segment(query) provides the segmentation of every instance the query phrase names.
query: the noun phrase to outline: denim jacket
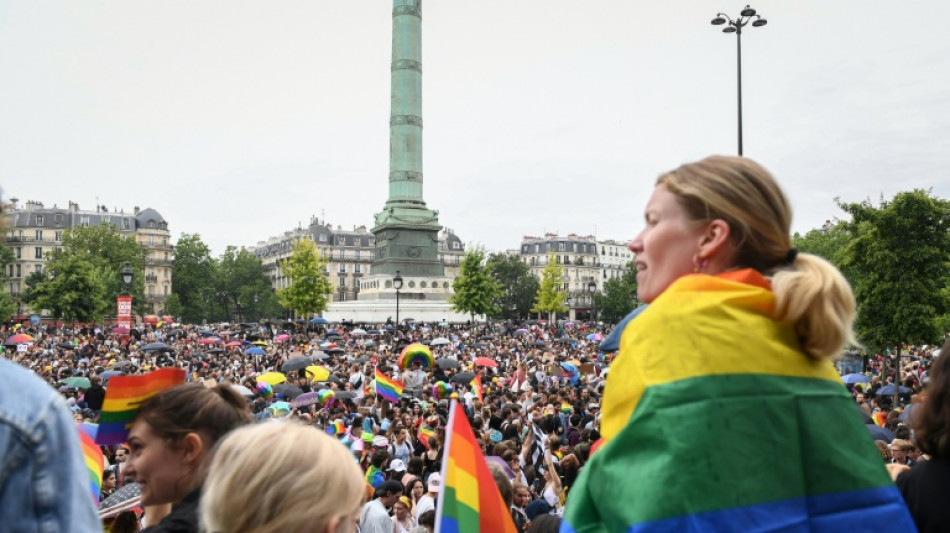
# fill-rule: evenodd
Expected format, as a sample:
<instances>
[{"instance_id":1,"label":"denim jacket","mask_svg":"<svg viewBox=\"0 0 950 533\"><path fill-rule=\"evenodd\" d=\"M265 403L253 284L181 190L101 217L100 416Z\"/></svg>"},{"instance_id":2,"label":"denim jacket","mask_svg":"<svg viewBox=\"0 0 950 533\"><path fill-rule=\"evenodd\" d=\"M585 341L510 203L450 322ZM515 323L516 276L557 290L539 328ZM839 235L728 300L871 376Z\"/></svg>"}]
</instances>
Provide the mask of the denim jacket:
<instances>
[{"instance_id":1,"label":"denim jacket","mask_svg":"<svg viewBox=\"0 0 950 533\"><path fill-rule=\"evenodd\" d=\"M102 526L96 511L77 431L69 411L60 395L29 371L4 359L0 360L0 465L0 530L12 533L102 532Z\"/></svg>"}]
</instances>

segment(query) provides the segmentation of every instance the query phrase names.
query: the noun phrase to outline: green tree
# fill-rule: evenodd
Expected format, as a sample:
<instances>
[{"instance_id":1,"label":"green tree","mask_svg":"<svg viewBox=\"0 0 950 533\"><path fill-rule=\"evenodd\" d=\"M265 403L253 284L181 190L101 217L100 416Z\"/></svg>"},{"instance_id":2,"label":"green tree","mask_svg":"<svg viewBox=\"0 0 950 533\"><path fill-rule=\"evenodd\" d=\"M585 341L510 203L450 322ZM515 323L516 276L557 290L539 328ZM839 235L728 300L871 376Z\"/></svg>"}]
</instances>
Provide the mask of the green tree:
<instances>
[{"instance_id":1,"label":"green tree","mask_svg":"<svg viewBox=\"0 0 950 533\"><path fill-rule=\"evenodd\" d=\"M36 297L36 288L48 279L45 271L34 271L27 276L24 282L24 289L21 295L22 302L33 307L37 307L34 305Z\"/></svg>"},{"instance_id":2,"label":"green tree","mask_svg":"<svg viewBox=\"0 0 950 533\"><path fill-rule=\"evenodd\" d=\"M209 312L215 288L216 273L215 262L211 255L210 249L202 240L199 234L185 234L179 238L175 247L175 261L173 269L173 286L172 293L181 309L175 314L166 302L166 310L174 316L180 317L185 323L197 323L204 319L210 319Z\"/></svg>"},{"instance_id":3,"label":"green tree","mask_svg":"<svg viewBox=\"0 0 950 533\"><path fill-rule=\"evenodd\" d=\"M636 270L633 260L626 265L626 269L620 278L612 278L605 282L603 292L594 295L599 316L604 322L616 324L638 305L637 292Z\"/></svg>"},{"instance_id":4,"label":"green tree","mask_svg":"<svg viewBox=\"0 0 950 533\"><path fill-rule=\"evenodd\" d=\"M494 316L498 311L495 302L502 292L500 287L492 275L490 270L486 264L486 255L484 250L476 248L466 252L460 266L460 273L452 285L454 293L450 299L453 310L467 313L471 316L473 324L477 315Z\"/></svg>"},{"instance_id":5,"label":"green tree","mask_svg":"<svg viewBox=\"0 0 950 533\"><path fill-rule=\"evenodd\" d=\"M332 286L324 272L327 266L327 261L321 256L314 243L307 239L301 239L295 243L291 255L282 265L285 276L291 281L289 286L279 290L277 294L281 305L295 312L298 317L306 318L325 309L328 303L328 296L332 291Z\"/></svg>"},{"instance_id":6,"label":"green tree","mask_svg":"<svg viewBox=\"0 0 950 533\"><path fill-rule=\"evenodd\" d=\"M13 315L17 310L17 304L9 293L5 291L8 285L4 283L0 289L0 317L7 317ZM7 277L8 265L12 265L16 260L12 249L6 246L0 246L0 277Z\"/></svg>"},{"instance_id":7,"label":"green tree","mask_svg":"<svg viewBox=\"0 0 950 533\"><path fill-rule=\"evenodd\" d=\"M46 281L38 284L34 290L33 300L37 308L48 310L53 317L67 321L91 321L100 319L109 307L111 296L103 279L103 271L86 257L79 254L67 254L57 257L52 267L47 269L51 274Z\"/></svg>"},{"instance_id":8,"label":"green tree","mask_svg":"<svg viewBox=\"0 0 950 533\"><path fill-rule=\"evenodd\" d=\"M531 274L530 269L517 255L501 253L494 253L488 257L487 266L501 290L495 301L495 305L499 312L494 317L515 320L527 318L530 312L539 287L538 279Z\"/></svg>"},{"instance_id":9,"label":"green tree","mask_svg":"<svg viewBox=\"0 0 950 533\"><path fill-rule=\"evenodd\" d=\"M839 221L829 222L820 228L813 229L802 235L796 232L792 238L793 246L801 252L817 255L824 258L841 270L844 266L847 250L853 239L852 234L849 229L849 224Z\"/></svg>"},{"instance_id":10,"label":"green tree","mask_svg":"<svg viewBox=\"0 0 950 533\"><path fill-rule=\"evenodd\" d=\"M165 301L164 313L179 320L182 315L184 308L180 301L179 296L173 292Z\"/></svg>"},{"instance_id":11,"label":"green tree","mask_svg":"<svg viewBox=\"0 0 950 533\"><path fill-rule=\"evenodd\" d=\"M549 256L547 266L542 270L540 282L534 305L531 309L531 312L542 313L548 313L550 320L554 320L556 313L561 313L569 310L565 304L566 293L561 290L563 274L563 268L556 263L556 259L553 251Z\"/></svg>"},{"instance_id":12,"label":"green tree","mask_svg":"<svg viewBox=\"0 0 950 533\"><path fill-rule=\"evenodd\" d=\"M853 217L846 227L853 238L844 255L843 266L853 274L852 280L858 305L857 332L861 341L871 348L897 347L902 343L917 344L931 344L941 340L944 331L940 330L941 316L950 311L947 283L950 278L950 202L933 197L929 191L916 190L897 194L891 201L880 200L878 207L868 202L838 204Z\"/></svg>"}]
</instances>

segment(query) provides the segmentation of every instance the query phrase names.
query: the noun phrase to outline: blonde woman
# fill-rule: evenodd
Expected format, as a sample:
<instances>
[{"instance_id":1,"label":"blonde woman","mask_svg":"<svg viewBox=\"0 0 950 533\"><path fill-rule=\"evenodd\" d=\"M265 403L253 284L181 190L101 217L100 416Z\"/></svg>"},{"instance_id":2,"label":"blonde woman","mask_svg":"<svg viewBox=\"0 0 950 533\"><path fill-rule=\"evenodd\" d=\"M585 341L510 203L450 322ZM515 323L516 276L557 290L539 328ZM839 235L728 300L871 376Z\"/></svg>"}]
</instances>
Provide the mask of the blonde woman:
<instances>
[{"instance_id":1,"label":"blonde woman","mask_svg":"<svg viewBox=\"0 0 950 533\"><path fill-rule=\"evenodd\" d=\"M324 433L311 427L293 424L264 423L243 428L227 436L221 443L212 462L200 508L202 530L217 533L274 533L292 531L304 531L318 533L348 533L355 530L364 496L364 485L360 470L345 447Z\"/></svg>"}]
</instances>

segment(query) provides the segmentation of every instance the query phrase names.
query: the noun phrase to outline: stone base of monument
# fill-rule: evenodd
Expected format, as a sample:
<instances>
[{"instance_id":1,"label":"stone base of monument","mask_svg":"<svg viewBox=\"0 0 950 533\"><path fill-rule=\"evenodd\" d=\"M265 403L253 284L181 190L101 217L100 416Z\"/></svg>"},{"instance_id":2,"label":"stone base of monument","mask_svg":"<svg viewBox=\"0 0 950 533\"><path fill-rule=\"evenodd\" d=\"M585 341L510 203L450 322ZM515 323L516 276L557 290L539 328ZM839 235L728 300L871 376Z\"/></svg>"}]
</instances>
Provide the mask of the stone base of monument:
<instances>
[{"instance_id":1,"label":"stone base of monument","mask_svg":"<svg viewBox=\"0 0 950 533\"><path fill-rule=\"evenodd\" d=\"M448 300L453 293L452 288L453 278L438 276L412 277L403 277L403 287L399 294L399 321L412 317L417 322L437 323L441 322L462 323L469 321L471 316L451 309L451 304ZM392 276L371 276L361 279L359 296L356 300L332 302L322 316L333 322L337 321L383 323L389 320L396 321L396 292L392 285ZM475 316L476 320L484 321L484 316Z\"/></svg>"}]
</instances>

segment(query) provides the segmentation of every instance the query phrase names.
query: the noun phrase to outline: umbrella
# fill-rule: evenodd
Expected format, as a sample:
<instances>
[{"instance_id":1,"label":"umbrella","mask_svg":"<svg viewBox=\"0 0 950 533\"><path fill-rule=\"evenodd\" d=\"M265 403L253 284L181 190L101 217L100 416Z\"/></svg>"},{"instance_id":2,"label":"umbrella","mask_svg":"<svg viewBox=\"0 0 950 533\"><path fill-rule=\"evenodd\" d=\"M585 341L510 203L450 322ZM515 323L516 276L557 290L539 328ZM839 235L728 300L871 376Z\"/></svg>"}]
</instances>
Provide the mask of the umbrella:
<instances>
[{"instance_id":1,"label":"umbrella","mask_svg":"<svg viewBox=\"0 0 950 533\"><path fill-rule=\"evenodd\" d=\"M208 351L204 353L211 354L218 354L223 353L226 351L224 349L218 348L213 348L215 349L206 350Z\"/></svg>"},{"instance_id":2,"label":"umbrella","mask_svg":"<svg viewBox=\"0 0 950 533\"><path fill-rule=\"evenodd\" d=\"M328 320L322 317L317 317L310 320L311 325L312 324L319 325L324 325L329 323Z\"/></svg>"},{"instance_id":3,"label":"umbrella","mask_svg":"<svg viewBox=\"0 0 950 533\"><path fill-rule=\"evenodd\" d=\"M290 404L286 402L280 401L272 404L266 408L275 416L282 416L286 415L290 413L292 408Z\"/></svg>"},{"instance_id":4,"label":"umbrella","mask_svg":"<svg viewBox=\"0 0 950 533\"><path fill-rule=\"evenodd\" d=\"M121 335L128 335L130 331L128 327L123 326L114 327L111 331L112 334Z\"/></svg>"},{"instance_id":5,"label":"umbrella","mask_svg":"<svg viewBox=\"0 0 950 533\"><path fill-rule=\"evenodd\" d=\"M400 322L406 323L406 324L415 322L415 319L410 317L409 318L405 318Z\"/></svg>"},{"instance_id":6,"label":"umbrella","mask_svg":"<svg viewBox=\"0 0 950 533\"><path fill-rule=\"evenodd\" d=\"M33 341L33 337L29 335L20 333L11 336L7 338L3 345L10 346L16 346L14 345L29 343Z\"/></svg>"},{"instance_id":7,"label":"umbrella","mask_svg":"<svg viewBox=\"0 0 950 533\"><path fill-rule=\"evenodd\" d=\"M90 382L88 378L82 377L70 377L62 380L62 384L63 383L71 387L80 388L90 388Z\"/></svg>"},{"instance_id":8,"label":"umbrella","mask_svg":"<svg viewBox=\"0 0 950 533\"><path fill-rule=\"evenodd\" d=\"M586 336L587 340L594 341L601 341L603 340L603 336L601 334L597 333L591 333L593 334L589 334Z\"/></svg>"},{"instance_id":9,"label":"umbrella","mask_svg":"<svg viewBox=\"0 0 950 533\"><path fill-rule=\"evenodd\" d=\"M893 384L881 388L877 392L877 396L893 396L895 391ZM910 394L912 390L902 386L898 388L900 394Z\"/></svg>"},{"instance_id":10,"label":"umbrella","mask_svg":"<svg viewBox=\"0 0 950 533\"><path fill-rule=\"evenodd\" d=\"M279 372L269 372L259 376L256 378L258 382L262 381L271 385L275 385L286 382L287 380L286 376Z\"/></svg>"},{"instance_id":11,"label":"umbrella","mask_svg":"<svg viewBox=\"0 0 950 533\"><path fill-rule=\"evenodd\" d=\"M450 323L442 321L444 322L439 322L437 325L440 327L448 327Z\"/></svg>"},{"instance_id":12,"label":"umbrella","mask_svg":"<svg viewBox=\"0 0 950 533\"><path fill-rule=\"evenodd\" d=\"M321 380L316 380L314 381L323 382L328 382L335 383L342 386L343 384L342 380L338 377L334 375L330 374L325 379Z\"/></svg>"},{"instance_id":13,"label":"umbrella","mask_svg":"<svg viewBox=\"0 0 950 533\"><path fill-rule=\"evenodd\" d=\"M341 348L337 347L335 348L330 348L326 350L326 353L331 354L341 354L345 353L345 350Z\"/></svg>"},{"instance_id":14,"label":"umbrella","mask_svg":"<svg viewBox=\"0 0 950 533\"><path fill-rule=\"evenodd\" d=\"M851 373L843 376L842 378L843 382L847 384L866 383L871 383L872 379L862 374L855 373Z\"/></svg>"},{"instance_id":15,"label":"umbrella","mask_svg":"<svg viewBox=\"0 0 950 533\"><path fill-rule=\"evenodd\" d=\"M132 365L131 361L119 361L110 365L110 368L115 369L122 368Z\"/></svg>"},{"instance_id":16,"label":"umbrella","mask_svg":"<svg viewBox=\"0 0 950 533\"><path fill-rule=\"evenodd\" d=\"M242 345L243 343L242 341L234 340L235 341L230 341L224 346L231 347L237 347Z\"/></svg>"},{"instance_id":17,"label":"umbrella","mask_svg":"<svg viewBox=\"0 0 950 533\"><path fill-rule=\"evenodd\" d=\"M266 342L262 340L256 340L251 343L257 346L267 346L267 342Z\"/></svg>"},{"instance_id":18,"label":"umbrella","mask_svg":"<svg viewBox=\"0 0 950 533\"><path fill-rule=\"evenodd\" d=\"M372 339L364 339L359 342L360 345L367 346L371 346L376 344L376 342Z\"/></svg>"},{"instance_id":19,"label":"umbrella","mask_svg":"<svg viewBox=\"0 0 950 533\"><path fill-rule=\"evenodd\" d=\"M208 329L201 329L203 330L199 330L199 334L205 336L213 336L214 334L214 332Z\"/></svg>"},{"instance_id":20,"label":"umbrella","mask_svg":"<svg viewBox=\"0 0 950 533\"><path fill-rule=\"evenodd\" d=\"M882 440L889 443L895 438L894 434L889 429L882 427L877 426L876 424L870 423L865 425L871 435L873 440Z\"/></svg>"},{"instance_id":21,"label":"umbrella","mask_svg":"<svg viewBox=\"0 0 950 533\"><path fill-rule=\"evenodd\" d=\"M342 400L354 399L357 397L357 393L353 391L339 391L335 393L335 398Z\"/></svg>"},{"instance_id":22,"label":"umbrella","mask_svg":"<svg viewBox=\"0 0 950 533\"><path fill-rule=\"evenodd\" d=\"M326 332L325 337L329 338L330 337L337 337L341 336L339 332L335 330L330 330Z\"/></svg>"},{"instance_id":23,"label":"umbrella","mask_svg":"<svg viewBox=\"0 0 950 533\"><path fill-rule=\"evenodd\" d=\"M467 372L461 372L452 376L449 381L451 382L464 383L468 383L472 381L475 377L475 373L466 371Z\"/></svg>"},{"instance_id":24,"label":"umbrella","mask_svg":"<svg viewBox=\"0 0 950 533\"><path fill-rule=\"evenodd\" d=\"M524 334L529 332L529 330L524 328L520 328L515 331L515 333L522 334Z\"/></svg>"},{"instance_id":25,"label":"umbrella","mask_svg":"<svg viewBox=\"0 0 950 533\"><path fill-rule=\"evenodd\" d=\"M106 519L114 517L121 513L132 509L141 505L141 488L139 483L135 482L130 482L120 488L100 503L98 512L100 519Z\"/></svg>"},{"instance_id":26,"label":"umbrella","mask_svg":"<svg viewBox=\"0 0 950 533\"><path fill-rule=\"evenodd\" d=\"M281 366L281 372L287 373L299 370L308 367L312 362L311 357L301 356L291 358Z\"/></svg>"},{"instance_id":27,"label":"umbrella","mask_svg":"<svg viewBox=\"0 0 950 533\"><path fill-rule=\"evenodd\" d=\"M140 349L143 351L170 351L171 349L167 344L160 342L151 343L147 344Z\"/></svg>"},{"instance_id":28,"label":"umbrella","mask_svg":"<svg viewBox=\"0 0 950 533\"><path fill-rule=\"evenodd\" d=\"M537 341L535 345L541 347L546 346L546 343L543 341Z\"/></svg>"},{"instance_id":29,"label":"umbrella","mask_svg":"<svg viewBox=\"0 0 950 533\"><path fill-rule=\"evenodd\" d=\"M382 331L378 329L370 329L372 330L367 330L367 334L372 335L381 335L382 333Z\"/></svg>"},{"instance_id":30,"label":"umbrella","mask_svg":"<svg viewBox=\"0 0 950 533\"><path fill-rule=\"evenodd\" d=\"M356 328L351 331L352 336L353 335L357 335L361 336L367 334L367 331L360 328Z\"/></svg>"},{"instance_id":31,"label":"umbrella","mask_svg":"<svg viewBox=\"0 0 950 533\"><path fill-rule=\"evenodd\" d=\"M486 357L477 357L474 361L475 366L493 367L497 367L498 363L495 361Z\"/></svg>"},{"instance_id":32,"label":"umbrella","mask_svg":"<svg viewBox=\"0 0 950 533\"><path fill-rule=\"evenodd\" d=\"M567 322L563 324L566 327L573 327L576 325L572 322Z\"/></svg>"},{"instance_id":33,"label":"umbrella","mask_svg":"<svg viewBox=\"0 0 950 533\"><path fill-rule=\"evenodd\" d=\"M369 358L364 356L360 356L352 359L351 362L357 364L362 364L370 360L369 359Z\"/></svg>"},{"instance_id":34,"label":"umbrella","mask_svg":"<svg viewBox=\"0 0 950 533\"><path fill-rule=\"evenodd\" d=\"M239 394L244 397L253 397L255 394L255 392L243 385L231 384L232 389Z\"/></svg>"},{"instance_id":35,"label":"umbrella","mask_svg":"<svg viewBox=\"0 0 950 533\"><path fill-rule=\"evenodd\" d=\"M483 349L487 347L487 344L483 342L477 342L473 344L473 347L477 349Z\"/></svg>"},{"instance_id":36,"label":"umbrella","mask_svg":"<svg viewBox=\"0 0 950 533\"><path fill-rule=\"evenodd\" d=\"M329 370L321 366L315 365L311 365L306 367L306 373L309 378L314 381L326 381L330 374Z\"/></svg>"},{"instance_id":37,"label":"umbrella","mask_svg":"<svg viewBox=\"0 0 950 533\"><path fill-rule=\"evenodd\" d=\"M294 407L299 408L306 407L311 405L315 405L320 403L319 394L318 392L309 392L298 396L294 399L293 404Z\"/></svg>"},{"instance_id":38,"label":"umbrella","mask_svg":"<svg viewBox=\"0 0 950 533\"><path fill-rule=\"evenodd\" d=\"M245 353L249 355L264 355L266 354L265 350L255 346L247 350L246 351Z\"/></svg>"},{"instance_id":39,"label":"umbrella","mask_svg":"<svg viewBox=\"0 0 950 533\"><path fill-rule=\"evenodd\" d=\"M279 335L278 335L274 338L275 342L282 342L291 338L289 334L281 334Z\"/></svg>"},{"instance_id":40,"label":"umbrella","mask_svg":"<svg viewBox=\"0 0 950 533\"><path fill-rule=\"evenodd\" d=\"M437 338L428 343L432 346L436 346L452 344L450 340L446 338Z\"/></svg>"},{"instance_id":41,"label":"umbrella","mask_svg":"<svg viewBox=\"0 0 950 533\"><path fill-rule=\"evenodd\" d=\"M215 344L221 342L221 339L217 337L206 337L201 339L200 340L199 338L198 343L204 345L210 345Z\"/></svg>"},{"instance_id":42,"label":"umbrella","mask_svg":"<svg viewBox=\"0 0 950 533\"><path fill-rule=\"evenodd\" d=\"M483 335L479 337L479 340L492 340L495 338L494 335L489 335Z\"/></svg>"},{"instance_id":43,"label":"umbrella","mask_svg":"<svg viewBox=\"0 0 950 533\"><path fill-rule=\"evenodd\" d=\"M329 359L330 356L325 353L326 352L318 351L313 356L314 359L320 360L324 360Z\"/></svg>"},{"instance_id":44,"label":"umbrella","mask_svg":"<svg viewBox=\"0 0 950 533\"><path fill-rule=\"evenodd\" d=\"M460 365L456 359L448 358L444 358L436 361L437 367L444 369L454 369L459 368Z\"/></svg>"},{"instance_id":45,"label":"umbrella","mask_svg":"<svg viewBox=\"0 0 950 533\"><path fill-rule=\"evenodd\" d=\"M101 378L103 379L104 383L108 383L108 380L112 377L118 375L124 375L126 372L115 370L111 370L102 373Z\"/></svg>"},{"instance_id":46,"label":"umbrella","mask_svg":"<svg viewBox=\"0 0 950 533\"><path fill-rule=\"evenodd\" d=\"M273 389L275 393L280 394L287 398L294 398L303 394L303 390L300 388L290 384L285 383L276 385Z\"/></svg>"},{"instance_id":47,"label":"umbrella","mask_svg":"<svg viewBox=\"0 0 950 533\"><path fill-rule=\"evenodd\" d=\"M78 347L72 344L68 343L63 342L65 343L59 343L55 345L58 348L66 350L74 350Z\"/></svg>"}]
</instances>

